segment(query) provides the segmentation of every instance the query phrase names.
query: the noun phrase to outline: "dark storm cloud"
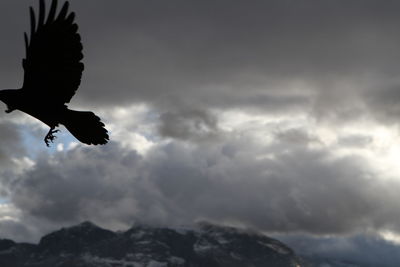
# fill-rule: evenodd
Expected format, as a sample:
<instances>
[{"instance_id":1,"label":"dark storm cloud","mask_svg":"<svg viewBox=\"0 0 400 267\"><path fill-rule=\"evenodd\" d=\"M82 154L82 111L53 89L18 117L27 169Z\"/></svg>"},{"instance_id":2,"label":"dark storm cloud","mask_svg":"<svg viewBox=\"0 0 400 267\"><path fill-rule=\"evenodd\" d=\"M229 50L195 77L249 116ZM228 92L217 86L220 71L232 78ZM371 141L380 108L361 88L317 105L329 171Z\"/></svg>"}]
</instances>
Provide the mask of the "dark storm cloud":
<instances>
[{"instance_id":1,"label":"dark storm cloud","mask_svg":"<svg viewBox=\"0 0 400 267\"><path fill-rule=\"evenodd\" d=\"M281 106L281 111L289 110L293 105L305 108L315 102L318 113L322 109L334 109L347 104L347 99L364 97L360 93L371 75L380 74L373 89L379 96L380 89L387 86L387 78L398 75L400 52L400 41L398 31L400 24L398 13L400 5L395 1L295 1L138 1L108 4L103 1L74 1L72 6L76 8L85 43L87 67L81 98L108 103L128 104L132 101L145 101L165 105L176 105L176 99L190 105L221 107L261 107L268 110ZM335 106L318 105L319 102L329 101L333 95L337 101ZM347 89L343 84L352 84Z\"/></svg>"},{"instance_id":2,"label":"dark storm cloud","mask_svg":"<svg viewBox=\"0 0 400 267\"><path fill-rule=\"evenodd\" d=\"M307 143L290 148L287 143L277 142L269 146L262 147L246 138L231 137L221 144L192 145L187 143L173 142L158 146L143 157L112 143L105 149L78 148L57 154L50 158L40 158L34 168L20 177L12 189L13 193L12 203L18 207L26 218L35 218L58 226L88 220L113 228L126 227L136 221L154 224L189 224L199 219L204 219L221 223L237 223L257 228L264 231L297 232L320 234L334 234L355 233L360 231L385 229L400 230L397 218L400 214L397 195L400 185L395 181L383 183L374 171L369 169L367 162L357 157L336 158L327 150L313 150L307 147Z\"/></svg>"},{"instance_id":3,"label":"dark storm cloud","mask_svg":"<svg viewBox=\"0 0 400 267\"><path fill-rule=\"evenodd\" d=\"M71 104L118 106L144 101L155 105L163 113L167 113L181 104L199 109L213 108L256 108L287 113L302 111L313 112L315 116L338 116L342 119L371 112L373 116L392 114L394 106L385 106L386 91L393 87L393 79L398 76L400 58L399 17L400 4L396 1L361 0L343 1L288 0L254 1L187 1L177 0L169 1L151 0L108 2L110 1L71 1L71 9L76 12L84 44L85 62L86 66L81 88ZM1 44L1 71L6 74L3 87L19 87L22 83L21 60L24 52L22 32L29 29L28 4L38 7L37 1L18 2L4 1L1 6L6 12L0 18L0 28L4 40ZM354 109L352 103L356 100L364 104L362 109Z\"/></svg>"}]
</instances>

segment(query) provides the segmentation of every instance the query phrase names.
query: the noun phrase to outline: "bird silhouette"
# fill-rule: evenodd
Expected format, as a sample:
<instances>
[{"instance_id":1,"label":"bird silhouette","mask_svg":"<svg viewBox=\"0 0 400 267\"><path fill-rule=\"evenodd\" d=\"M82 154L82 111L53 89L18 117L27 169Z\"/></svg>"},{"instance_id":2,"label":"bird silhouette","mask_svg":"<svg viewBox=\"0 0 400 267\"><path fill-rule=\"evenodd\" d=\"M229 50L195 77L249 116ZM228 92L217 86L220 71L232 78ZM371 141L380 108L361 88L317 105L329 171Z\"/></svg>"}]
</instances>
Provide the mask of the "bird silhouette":
<instances>
[{"instance_id":1,"label":"bird silhouette","mask_svg":"<svg viewBox=\"0 0 400 267\"><path fill-rule=\"evenodd\" d=\"M84 66L82 62L83 56L82 52L83 48L77 25L74 21L76 14L68 11L69 3L65 1L57 15L57 0L52 1L47 17L46 13L45 0L40 0L38 21L33 10L30 6L30 39L25 32L26 59L23 59L24 79L22 89L12 89L0 90L0 100L6 104L7 108L6 113L19 110L28 114L48 125L50 129L44 139L47 146L56 138L55 133L60 130L55 129L62 123L70 133L83 143L92 145L106 144L109 139L108 133L99 117L89 111L78 111L69 109L67 105L79 87Z\"/></svg>"}]
</instances>

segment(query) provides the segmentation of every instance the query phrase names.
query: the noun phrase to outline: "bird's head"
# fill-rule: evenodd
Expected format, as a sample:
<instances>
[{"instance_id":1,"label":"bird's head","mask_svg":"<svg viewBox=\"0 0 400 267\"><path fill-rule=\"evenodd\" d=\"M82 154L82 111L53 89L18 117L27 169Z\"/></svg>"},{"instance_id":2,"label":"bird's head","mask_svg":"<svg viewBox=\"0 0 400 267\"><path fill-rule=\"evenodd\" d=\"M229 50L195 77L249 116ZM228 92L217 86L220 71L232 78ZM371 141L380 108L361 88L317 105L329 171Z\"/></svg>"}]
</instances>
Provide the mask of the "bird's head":
<instances>
[{"instance_id":1,"label":"bird's head","mask_svg":"<svg viewBox=\"0 0 400 267\"><path fill-rule=\"evenodd\" d=\"M16 90L10 89L6 89L4 90L0 90L0 100L6 104L7 105L7 109L6 111L7 113L11 112L14 108L13 109L14 103L16 101L14 101L16 94Z\"/></svg>"},{"instance_id":2,"label":"bird's head","mask_svg":"<svg viewBox=\"0 0 400 267\"><path fill-rule=\"evenodd\" d=\"M12 92L10 92L14 90L7 89L5 90L0 90L0 100L3 102L7 104L11 100L12 96Z\"/></svg>"}]
</instances>

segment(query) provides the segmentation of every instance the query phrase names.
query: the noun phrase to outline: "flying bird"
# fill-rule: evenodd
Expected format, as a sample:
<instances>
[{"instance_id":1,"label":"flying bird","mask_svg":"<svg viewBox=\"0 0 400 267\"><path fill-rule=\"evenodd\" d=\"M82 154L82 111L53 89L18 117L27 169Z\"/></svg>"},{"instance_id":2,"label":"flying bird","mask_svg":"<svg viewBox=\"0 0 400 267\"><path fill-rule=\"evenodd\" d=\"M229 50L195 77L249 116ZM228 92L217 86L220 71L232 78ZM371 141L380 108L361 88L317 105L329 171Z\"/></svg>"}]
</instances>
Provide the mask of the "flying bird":
<instances>
[{"instance_id":1,"label":"flying bird","mask_svg":"<svg viewBox=\"0 0 400 267\"><path fill-rule=\"evenodd\" d=\"M12 89L0 90L0 100L6 104L7 108L6 113L19 110L28 114L48 125L50 129L44 139L47 146L56 138L55 133L60 131L56 129L60 124L64 125L69 132L81 142L90 145L106 144L109 139L108 133L99 117L90 111L78 111L69 109L67 105L79 87L84 66L82 62L83 56L82 52L83 48L77 25L74 21L76 14L68 11L69 3L65 1L59 12L57 12L57 0L53 0L46 17L46 8L44 0L40 0L38 20L34 11L30 6L30 39L26 32L24 35L26 51L26 57L22 62L24 73L23 87L19 89Z\"/></svg>"}]
</instances>

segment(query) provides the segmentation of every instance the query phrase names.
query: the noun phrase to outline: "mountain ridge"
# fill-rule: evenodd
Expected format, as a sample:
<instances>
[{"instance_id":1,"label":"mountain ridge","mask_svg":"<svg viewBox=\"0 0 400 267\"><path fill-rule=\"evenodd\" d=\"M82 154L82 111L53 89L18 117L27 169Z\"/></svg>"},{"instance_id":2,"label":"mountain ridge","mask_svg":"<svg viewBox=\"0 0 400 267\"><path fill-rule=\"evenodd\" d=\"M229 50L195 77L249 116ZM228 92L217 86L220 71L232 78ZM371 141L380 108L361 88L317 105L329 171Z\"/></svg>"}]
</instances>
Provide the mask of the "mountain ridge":
<instances>
[{"instance_id":1,"label":"mountain ridge","mask_svg":"<svg viewBox=\"0 0 400 267\"><path fill-rule=\"evenodd\" d=\"M308 265L287 246L280 241L252 231L247 231L231 227L219 226L207 223L202 223L193 228L178 229L137 225L125 231L115 232L102 228L87 221L80 224L55 231L42 237L38 244L18 243L8 239L0 239L0 266L15 267L103 267L187 267L244 267L249 266L304 267Z\"/></svg>"}]
</instances>

